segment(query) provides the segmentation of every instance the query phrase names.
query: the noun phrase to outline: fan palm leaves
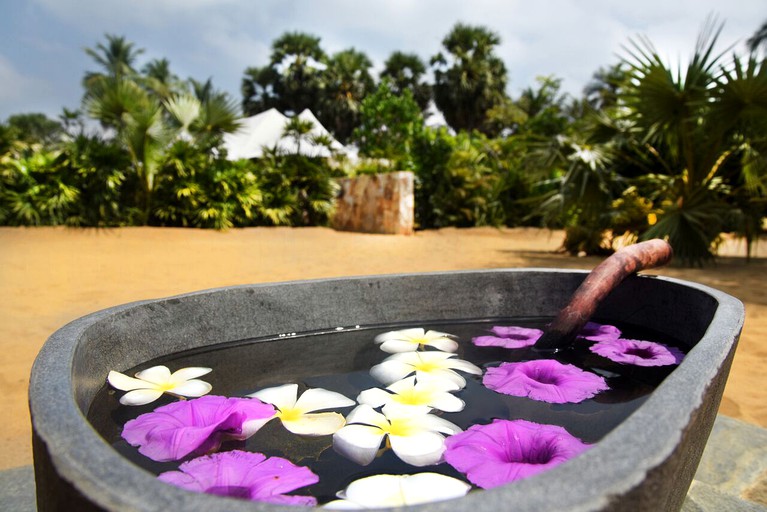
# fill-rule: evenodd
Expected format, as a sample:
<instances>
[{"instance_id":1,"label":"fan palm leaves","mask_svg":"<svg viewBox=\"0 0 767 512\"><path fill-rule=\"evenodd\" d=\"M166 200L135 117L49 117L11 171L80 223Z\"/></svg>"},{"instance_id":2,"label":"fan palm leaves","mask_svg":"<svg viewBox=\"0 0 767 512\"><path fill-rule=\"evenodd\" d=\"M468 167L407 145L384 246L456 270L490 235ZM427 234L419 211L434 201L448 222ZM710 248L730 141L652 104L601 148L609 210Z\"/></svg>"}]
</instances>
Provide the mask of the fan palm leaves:
<instances>
[{"instance_id":1,"label":"fan palm leaves","mask_svg":"<svg viewBox=\"0 0 767 512\"><path fill-rule=\"evenodd\" d=\"M629 111L627 118L639 136L636 140L637 151L653 162L658 172L674 178L675 187L668 187L658 200L666 206L658 220L643 236L668 238L674 246L677 257L689 263L699 263L713 257L713 250L721 230L727 230L726 219L737 218L736 211L762 218L764 208L751 208L751 203L763 193L765 162L764 146L767 135L767 69L753 54L744 60L735 55L730 63L724 63L723 53L716 53L715 48L722 26L709 19L698 40L692 57L685 67L675 70L662 59L649 41L643 38L632 42L625 60L629 68L630 79L625 89L624 99ZM744 195L736 192L745 187L752 192ZM739 226L753 225L740 219Z\"/></svg>"},{"instance_id":2,"label":"fan palm leaves","mask_svg":"<svg viewBox=\"0 0 767 512\"><path fill-rule=\"evenodd\" d=\"M767 49L767 20L757 30L747 41L748 48L751 53L755 53L760 47Z\"/></svg>"},{"instance_id":3,"label":"fan palm leaves","mask_svg":"<svg viewBox=\"0 0 767 512\"><path fill-rule=\"evenodd\" d=\"M448 124L455 130L486 129L486 115L487 111L502 103L506 97L505 91L507 78L505 64L494 52L494 48L500 44L500 37L495 33L481 26L471 26L458 23L442 42L446 54L440 53L431 58L431 62L434 67L434 99L437 106L443 113Z\"/></svg>"},{"instance_id":4,"label":"fan palm leaves","mask_svg":"<svg viewBox=\"0 0 767 512\"><path fill-rule=\"evenodd\" d=\"M324 76L324 99L320 105L319 117L323 124L328 127L339 141L346 142L360 122L360 110L363 99L373 91L374 83L370 73L372 63L366 54L351 48L336 53L329 60Z\"/></svg>"},{"instance_id":5,"label":"fan palm leaves","mask_svg":"<svg viewBox=\"0 0 767 512\"><path fill-rule=\"evenodd\" d=\"M418 55L414 54L395 51L389 57L384 64L384 68L380 75L382 82L387 79L390 86L395 93L401 95L408 89L422 112L426 110L431 99L431 87L422 79L426 72L426 66Z\"/></svg>"}]
</instances>

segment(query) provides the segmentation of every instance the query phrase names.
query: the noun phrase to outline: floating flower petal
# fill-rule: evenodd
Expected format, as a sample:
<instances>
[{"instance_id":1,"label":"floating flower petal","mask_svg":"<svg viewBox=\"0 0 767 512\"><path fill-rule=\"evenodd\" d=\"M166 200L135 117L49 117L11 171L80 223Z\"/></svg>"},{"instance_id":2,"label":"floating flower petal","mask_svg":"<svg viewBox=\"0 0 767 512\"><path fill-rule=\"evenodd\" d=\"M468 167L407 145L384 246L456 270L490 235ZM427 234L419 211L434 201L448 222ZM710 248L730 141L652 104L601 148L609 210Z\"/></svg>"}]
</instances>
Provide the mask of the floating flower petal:
<instances>
[{"instance_id":1,"label":"floating flower petal","mask_svg":"<svg viewBox=\"0 0 767 512\"><path fill-rule=\"evenodd\" d=\"M538 329L515 326L494 326L491 330L494 336L481 336L472 338L472 343L478 346L494 346L512 349L528 347L534 345L537 340L542 336L543 331Z\"/></svg>"},{"instance_id":2,"label":"floating flower petal","mask_svg":"<svg viewBox=\"0 0 767 512\"><path fill-rule=\"evenodd\" d=\"M180 465L179 470L162 473L158 478L162 481L191 491L278 504L312 506L316 505L316 499L310 496L288 495L284 493L319 482L319 477L306 467L297 466L285 459L278 457L267 458L264 454L234 450L197 458Z\"/></svg>"},{"instance_id":3,"label":"floating flower petal","mask_svg":"<svg viewBox=\"0 0 767 512\"><path fill-rule=\"evenodd\" d=\"M323 507L330 509L373 509L414 505L457 498L465 496L472 486L455 478L440 474L427 472L410 475L396 475L380 474L359 479L353 482L337 495L341 499L329 502Z\"/></svg>"},{"instance_id":4,"label":"floating flower petal","mask_svg":"<svg viewBox=\"0 0 767 512\"><path fill-rule=\"evenodd\" d=\"M133 420L128 421L123 428L122 436L130 445L139 447L139 452L155 461L169 461L181 459L191 454L203 454L218 448L224 439L245 439L251 436L267 422L275 416L275 411L272 406L255 399L232 398L210 395L191 400L175 402L158 408L154 412L143 414Z\"/></svg>"},{"instance_id":5,"label":"floating flower petal","mask_svg":"<svg viewBox=\"0 0 767 512\"><path fill-rule=\"evenodd\" d=\"M313 413L313 411L354 406L356 402L338 393L319 388L309 389L298 398L298 384L287 384L285 385L264 389L252 394L248 395L275 406L278 410L276 417L280 418L286 429L295 434L318 436L332 434L345 425L344 417L340 414L330 412L322 413Z\"/></svg>"},{"instance_id":6,"label":"floating flower petal","mask_svg":"<svg viewBox=\"0 0 767 512\"><path fill-rule=\"evenodd\" d=\"M599 342L590 347L591 351L618 363L641 366L656 366L675 365L680 363L685 356L679 349L659 343L647 341L626 339L617 339L619 340Z\"/></svg>"},{"instance_id":7,"label":"floating flower petal","mask_svg":"<svg viewBox=\"0 0 767 512\"><path fill-rule=\"evenodd\" d=\"M532 476L552 468L584 452L589 446L573 436L560 426L538 424L524 420L503 420L497 419L486 425L474 425L462 433L453 436L447 439L445 457L446 462L467 476L468 480L480 487L487 489Z\"/></svg>"},{"instance_id":8,"label":"floating flower petal","mask_svg":"<svg viewBox=\"0 0 767 512\"><path fill-rule=\"evenodd\" d=\"M334 448L337 452L361 465L368 465L373 461L383 440L387 437L395 454L403 461L415 466L424 466L440 463L444 450L444 435L456 434L462 430L452 423L428 412L428 408L412 408L404 415L399 409L389 410L385 407L383 415L367 405L359 405L346 418L347 424L333 435Z\"/></svg>"},{"instance_id":9,"label":"floating flower petal","mask_svg":"<svg viewBox=\"0 0 767 512\"><path fill-rule=\"evenodd\" d=\"M617 340L621 335L621 331L616 327L611 325L601 324L593 322L587 322L581 329L578 334L577 337L593 341L610 341Z\"/></svg>"},{"instance_id":10,"label":"floating flower petal","mask_svg":"<svg viewBox=\"0 0 767 512\"><path fill-rule=\"evenodd\" d=\"M110 385L117 389L128 392L120 398L120 403L124 405L145 405L159 398L163 393L167 393L178 396L191 397L200 397L210 392L212 388L210 383L195 379L210 372L211 368L197 367L182 368L171 374L170 370L165 366L160 365L136 373L136 379L115 371L110 371L107 378Z\"/></svg>"},{"instance_id":11,"label":"floating flower petal","mask_svg":"<svg viewBox=\"0 0 767 512\"><path fill-rule=\"evenodd\" d=\"M510 363L504 363L497 367L489 368L486 372L482 382L485 386L497 392L513 396L528 397L535 400L553 403L578 403L594 396L600 392L609 389L604 378L595 374L580 369L572 365L560 363L554 360L533 360L528 362Z\"/></svg>"},{"instance_id":12,"label":"floating flower petal","mask_svg":"<svg viewBox=\"0 0 767 512\"><path fill-rule=\"evenodd\" d=\"M408 408L417 407L425 407L437 409L446 412L459 412L465 407L465 403L450 392L461 389L454 381L424 375L418 379L414 376L406 378L389 385L386 389L378 388L373 388L362 391L357 398L358 403L369 405L374 408L386 406L391 410L395 408L402 408L405 414Z\"/></svg>"},{"instance_id":13,"label":"floating flower petal","mask_svg":"<svg viewBox=\"0 0 767 512\"><path fill-rule=\"evenodd\" d=\"M426 331L421 328L413 328L404 330L387 332L376 336L375 343L381 343L381 349L386 352L392 353L409 352L415 351L424 346L431 346L441 351L450 352L454 352L458 349L458 344L455 340L453 335L432 330Z\"/></svg>"},{"instance_id":14,"label":"floating flower petal","mask_svg":"<svg viewBox=\"0 0 767 512\"><path fill-rule=\"evenodd\" d=\"M424 352L407 352L394 354L379 364L372 367L370 372L372 376L384 384L387 385L403 379L414 372L416 377L420 379L429 377L449 380L461 388L465 387L466 383L465 379L454 370L480 375L482 373L482 369L471 363L457 358L456 354L438 351L426 351Z\"/></svg>"}]
</instances>

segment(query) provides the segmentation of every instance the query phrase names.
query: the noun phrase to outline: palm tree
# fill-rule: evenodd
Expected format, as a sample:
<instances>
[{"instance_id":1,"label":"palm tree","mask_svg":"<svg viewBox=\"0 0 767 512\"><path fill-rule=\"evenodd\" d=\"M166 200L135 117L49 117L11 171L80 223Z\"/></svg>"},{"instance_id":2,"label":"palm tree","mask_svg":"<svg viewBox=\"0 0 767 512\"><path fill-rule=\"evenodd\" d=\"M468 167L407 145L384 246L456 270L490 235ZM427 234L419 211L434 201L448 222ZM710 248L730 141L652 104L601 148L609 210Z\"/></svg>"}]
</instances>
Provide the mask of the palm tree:
<instances>
[{"instance_id":1,"label":"palm tree","mask_svg":"<svg viewBox=\"0 0 767 512\"><path fill-rule=\"evenodd\" d=\"M525 88L516 102L516 106L525 114L525 121L519 125L521 130L538 138L543 137L547 138L566 133L568 121L565 108L568 95L560 93L561 80L551 76L537 77L538 88L529 87Z\"/></svg>"},{"instance_id":2,"label":"palm tree","mask_svg":"<svg viewBox=\"0 0 767 512\"><path fill-rule=\"evenodd\" d=\"M327 69L324 75L324 88L322 101L318 115L319 119L341 142L345 142L359 124L361 101L373 90L374 84L370 71L372 64L366 54L351 48L336 53L329 59Z\"/></svg>"},{"instance_id":3,"label":"palm tree","mask_svg":"<svg viewBox=\"0 0 767 512\"><path fill-rule=\"evenodd\" d=\"M170 62L165 58L161 59L154 59L146 64L142 69L143 76L143 80L147 88L162 100L166 100L176 93L183 89L183 85L177 76L170 71Z\"/></svg>"},{"instance_id":4,"label":"palm tree","mask_svg":"<svg viewBox=\"0 0 767 512\"><path fill-rule=\"evenodd\" d=\"M421 79L426 74L426 67L422 60L416 54L394 51L389 57L384 64L384 68L380 75L382 80L388 79L390 86L395 94L402 95L405 90L409 90L422 112L426 110L431 99L431 87Z\"/></svg>"},{"instance_id":5,"label":"palm tree","mask_svg":"<svg viewBox=\"0 0 767 512\"><path fill-rule=\"evenodd\" d=\"M88 90L92 83L107 77L117 78L130 76L136 74L135 65L137 57L145 51L135 47L134 43L127 41L125 37L108 34L104 34L107 40L106 44L98 43L95 48L86 48L85 52L101 66L102 71L98 72L87 72L82 83Z\"/></svg>"},{"instance_id":6,"label":"palm tree","mask_svg":"<svg viewBox=\"0 0 767 512\"><path fill-rule=\"evenodd\" d=\"M592 79L586 85L583 90L583 94L587 102L593 109L600 110L617 105L620 89L627 77L627 72L622 62L605 68L600 68L592 74Z\"/></svg>"},{"instance_id":7,"label":"palm tree","mask_svg":"<svg viewBox=\"0 0 767 512\"><path fill-rule=\"evenodd\" d=\"M220 142L220 137L225 133L233 132L240 126L238 109L235 100L225 92L215 89L210 78L205 82L199 82L191 78L187 81L191 84L194 93L194 97L199 103L198 114L194 122L189 124L192 134L197 138L199 143Z\"/></svg>"},{"instance_id":8,"label":"palm tree","mask_svg":"<svg viewBox=\"0 0 767 512\"><path fill-rule=\"evenodd\" d=\"M242 108L245 113L251 115L270 108L275 108L289 114L296 114L307 108L317 112L322 90L321 78L326 66L327 57L320 45L320 38L303 32L286 32L272 43L272 51L269 64L263 67L248 67L241 82Z\"/></svg>"},{"instance_id":9,"label":"palm tree","mask_svg":"<svg viewBox=\"0 0 767 512\"><path fill-rule=\"evenodd\" d=\"M753 53L757 51L761 45L767 51L767 20L761 26L752 36L752 37L748 39L747 44L750 52Z\"/></svg>"},{"instance_id":10,"label":"palm tree","mask_svg":"<svg viewBox=\"0 0 767 512\"><path fill-rule=\"evenodd\" d=\"M262 67L248 67L245 71L241 82L242 108L245 115L254 115L272 108L281 108L280 99L277 92L279 88L278 83L281 77L278 71L269 65Z\"/></svg>"},{"instance_id":11,"label":"palm tree","mask_svg":"<svg viewBox=\"0 0 767 512\"><path fill-rule=\"evenodd\" d=\"M280 101L279 109L284 112L296 114L307 108L316 110L320 91L320 77L325 67L326 55L320 44L320 38L303 32L287 32L272 43L272 52L269 66L279 73L279 79L274 85L275 93Z\"/></svg>"},{"instance_id":12,"label":"palm tree","mask_svg":"<svg viewBox=\"0 0 767 512\"><path fill-rule=\"evenodd\" d=\"M431 58L431 62L434 67L435 82L433 87L436 106L442 111L448 124L455 130L487 130L486 117L487 111L503 103L506 98L505 88L507 79L505 66L502 60L495 55L494 48L500 44L500 36L483 27L457 24L441 42L448 57L440 53Z\"/></svg>"},{"instance_id":13,"label":"palm tree","mask_svg":"<svg viewBox=\"0 0 767 512\"><path fill-rule=\"evenodd\" d=\"M634 134L637 151L654 164L656 171L656 202L662 210L657 222L642 235L646 238L663 237L670 241L678 257L690 263L698 263L713 257L713 248L722 230L733 230L746 238L749 248L765 210L760 201L764 194L767 147L767 67L753 53L743 60L735 54L729 64L713 50L723 26L708 19L698 39L692 58L683 69L674 67L663 61L649 40L644 37L632 42L624 61L630 71L623 98L630 114L626 117Z\"/></svg>"}]
</instances>

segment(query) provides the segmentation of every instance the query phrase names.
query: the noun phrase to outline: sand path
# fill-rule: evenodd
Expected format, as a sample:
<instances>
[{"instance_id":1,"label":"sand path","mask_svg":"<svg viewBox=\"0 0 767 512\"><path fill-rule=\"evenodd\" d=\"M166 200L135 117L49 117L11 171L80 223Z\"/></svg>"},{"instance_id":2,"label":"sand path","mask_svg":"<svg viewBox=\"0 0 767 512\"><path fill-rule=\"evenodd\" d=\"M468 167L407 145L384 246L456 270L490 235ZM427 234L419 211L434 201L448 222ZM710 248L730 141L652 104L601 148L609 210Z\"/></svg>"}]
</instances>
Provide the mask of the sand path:
<instances>
[{"instance_id":1,"label":"sand path","mask_svg":"<svg viewBox=\"0 0 767 512\"><path fill-rule=\"evenodd\" d=\"M128 228L103 230L54 228L0 228L0 387L0 407L6 419L0 427L0 470L31 463L31 438L27 399L28 378L35 355L50 334L71 320L100 309L137 300L162 297L198 290L230 285L352 275L510 267L551 267L592 269L600 260L596 258L574 258L555 253L561 242L563 233L532 229L448 229L421 232L409 237L336 232L325 228L253 228L222 233L192 229ZM725 245L718 265L703 269L665 268L656 273L703 283L733 294L746 304L746 323L720 412L767 428L767 387L763 383L763 365L767 357L767 253L764 242L758 247L757 258L746 264L742 245L734 242Z\"/></svg>"}]
</instances>

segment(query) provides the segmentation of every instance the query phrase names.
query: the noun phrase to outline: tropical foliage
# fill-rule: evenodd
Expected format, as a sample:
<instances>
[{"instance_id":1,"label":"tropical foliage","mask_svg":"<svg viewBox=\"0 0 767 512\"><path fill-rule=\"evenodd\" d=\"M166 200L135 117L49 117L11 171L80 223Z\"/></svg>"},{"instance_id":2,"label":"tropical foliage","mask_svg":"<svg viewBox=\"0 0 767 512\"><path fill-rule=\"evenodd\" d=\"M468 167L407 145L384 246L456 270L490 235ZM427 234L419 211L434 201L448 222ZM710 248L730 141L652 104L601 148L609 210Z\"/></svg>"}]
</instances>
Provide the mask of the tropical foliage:
<instances>
[{"instance_id":1,"label":"tropical foliage","mask_svg":"<svg viewBox=\"0 0 767 512\"><path fill-rule=\"evenodd\" d=\"M434 99L437 106L444 114L447 122L455 130L475 130L488 131L485 121L489 110L503 103L506 98L507 73L504 63L494 52L494 48L500 44L500 38L497 34L479 26L471 26L458 23L442 41L445 53L439 53L430 59L434 67Z\"/></svg>"},{"instance_id":2,"label":"tropical foliage","mask_svg":"<svg viewBox=\"0 0 767 512\"><path fill-rule=\"evenodd\" d=\"M0 124L0 224L97 226L152 225L224 229L257 225L324 225L332 214L337 178L355 173L410 169L416 176L416 227L534 225L566 229L564 251L595 254L612 252L617 241L660 237L670 240L678 259L693 265L712 259L723 232L746 238L749 249L763 229L767 167L767 74L764 25L748 39L745 53L717 51L722 24L708 20L688 62L676 67L663 59L647 37L629 40L620 61L597 69L579 98L563 93L561 78L544 76L511 98L506 67L496 52L501 38L488 28L457 23L443 39L441 51L426 64L414 53L393 51L375 80L373 62L364 52L351 48L328 54L317 35L289 31L274 40L268 62L244 70L241 105L207 81L178 77L167 58L140 61L145 51L123 37L110 35L86 51L97 68L83 73L83 100L78 109L64 109L58 120L38 113L15 114ZM319 159L266 147L263 159L228 161L222 136L237 129L240 111L248 116L272 108L293 116L308 107L340 141L358 146L360 158L355 165L339 155ZM310 141L312 126L294 117L285 131L299 149ZM448 126L435 126L429 115L437 107ZM329 140L311 141L330 147Z\"/></svg>"},{"instance_id":3,"label":"tropical foliage","mask_svg":"<svg viewBox=\"0 0 767 512\"><path fill-rule=\"evenodd\" d=\"M736 231L751 242L758 232L764 212L764 179L767 162L765 158L767 127L767 67L752 54L744 60L735 55L729 62L713 52L721 27L709 25L701 35L692 58L683 75L664 63L648 41L636 43L630 58L632 82L627 88L626 97L631 113L627 118L642 137L645 146L638 150L658 170L656 182L659 192L652 200L663 209L658 222L644 233L643 237L667 237L680 257L695 261L712 256L710 250L722 231Z\"/></svg>"}]
</instances>

